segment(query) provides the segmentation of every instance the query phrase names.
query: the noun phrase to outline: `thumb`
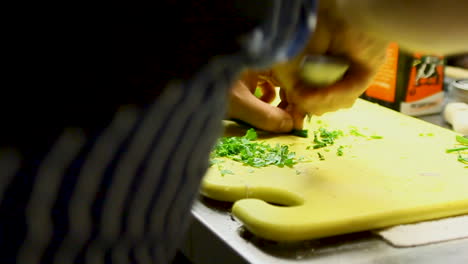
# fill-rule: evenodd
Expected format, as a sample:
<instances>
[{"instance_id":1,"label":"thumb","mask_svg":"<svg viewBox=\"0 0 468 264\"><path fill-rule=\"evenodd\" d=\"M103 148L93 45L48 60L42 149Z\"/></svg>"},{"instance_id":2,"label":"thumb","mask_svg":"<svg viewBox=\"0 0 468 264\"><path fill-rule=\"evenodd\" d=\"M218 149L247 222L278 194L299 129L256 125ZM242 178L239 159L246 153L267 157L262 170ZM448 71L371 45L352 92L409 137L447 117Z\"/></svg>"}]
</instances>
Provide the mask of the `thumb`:
<instances>
[{"instance_id":1,"label":"thumb","mask_svg":"<svg viewBox=\"0 0 468 264\"><path fill-rule=\"evenodd\" d=\"M264 102L259 99L249 92L244 93L235 93L231 94L230 104L228 110L228 117L241 120L257 128L267 131L281 133L288 132L293 129L293 120L291 115L284 110Z\"/></svg>"},{"instance_id":2,"label":"thumb","mask_svg":"<svg viewBox=\"0 0 468 264\"><path fill-rule=\"evenodd\" d=\"M285 110L292 118L293 120L293 129L299 130L303 130L304 120L306 113L302 111L295 105L288 102L286 92L284 89L280 89L280 95L281 101L278 107Z\"/></svg>"}]
</instances>

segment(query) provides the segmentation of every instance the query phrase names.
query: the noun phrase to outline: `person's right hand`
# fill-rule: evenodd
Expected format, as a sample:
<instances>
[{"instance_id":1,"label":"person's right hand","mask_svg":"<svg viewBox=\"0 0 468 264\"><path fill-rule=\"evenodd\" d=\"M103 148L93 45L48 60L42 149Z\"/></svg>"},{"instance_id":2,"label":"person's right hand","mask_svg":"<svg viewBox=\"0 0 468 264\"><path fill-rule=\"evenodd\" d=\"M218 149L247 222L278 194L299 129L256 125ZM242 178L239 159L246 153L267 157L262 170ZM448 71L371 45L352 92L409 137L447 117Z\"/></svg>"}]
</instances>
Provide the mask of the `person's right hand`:
<instances>
[{"instance_id":1,"label":"person's right hand","mask_svg":"<svg viewBox=\"0 0 468 264\"><path fill-rule=\"evenodd\" d=\"M335 11L333 5L329 5L327 1L321 1L318 14L317 27L305 50L297 57L287 62L275 65L264 78L268 78L273 83L282 89L281 96L282 102L281 107L285 108L294 118L294 129L301 129L303 125L303 120L306 113L313 115L321 115L325 113L351 107L355 101L367 88L385 57L387 42L376 39L347 24ZM299 76L300 64L304 56L310 54L327 54L345 57L351 61L351 65L343 79L328 87L320 88L314 87L303 82Z\"/></svg>"}]
</instances>

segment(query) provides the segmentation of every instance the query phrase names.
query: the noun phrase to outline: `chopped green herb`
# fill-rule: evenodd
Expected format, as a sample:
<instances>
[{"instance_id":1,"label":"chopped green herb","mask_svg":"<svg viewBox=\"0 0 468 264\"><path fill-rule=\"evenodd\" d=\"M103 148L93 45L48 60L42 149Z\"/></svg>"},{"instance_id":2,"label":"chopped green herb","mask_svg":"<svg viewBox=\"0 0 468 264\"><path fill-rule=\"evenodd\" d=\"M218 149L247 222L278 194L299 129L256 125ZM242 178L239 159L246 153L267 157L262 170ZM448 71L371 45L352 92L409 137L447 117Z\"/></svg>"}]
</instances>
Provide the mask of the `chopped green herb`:
<instances>
[{"instance_id":1,"label":"chopped green herb","mask_svg":"<svg viewBox=\"0 0 468 264\"><path fill-rule=\"evenodd\" d=\"M462 144L467 145L468 145L468 138L466 137L457 135L456 137L456 141Z\"/></svg>"},{"instance_id":2,"label":"chopped green herb","mask_svg":"<svg viewBox=\"0 0 468 264\"><path fill-rule=\"evenodd\" d=\"M461 150L462 151L467 151L468 149L468 138L463 136L456 135L456 141L464 146L448 149L447 148L446 153L458 152L457 160L462 163L467 164L468 164L468 156L466 157L462 156ZM468 168L468 166L465 166L465 168Z\"/></svg>"},{"instance_id":3,"label":"chopped green herb","mask_svg":"<svg viewBox=\"0 0 468 264\"><path fill-rule=\"evenodd\" d=\"M361 137L366 137L366 136L358 131L357 128L351 128L350 133L351 135Z\"/></svg>"},{"instance_id":4,"label":"chopped green herb","mask_svg":"<svg viewBox=\"0 0 468 264\"><path fill-rule=\"evenodd\" d=\"M297 130L295 129L291 131L291 134L296 136L301 137L307 138L308 136L308 130Z\"/></svg>"},{"instance_id":5,"label":"chopped green herb","mask_svg":"<svg viewBox=\"0 0 468 264\"><path fill-rule=\"evenodd\" d=\"M435 135L432 133L419 133L419 136L423 137L426 136L431 137Z\"/></svg>"},{"instance_id":6,"label":"chopped green herb","mask_svg":"<svg viewBox=\"0 0 468 264\"><path fill-rule=\"evenodd\" d=\"M318 124L322 124L322 120L317 120L316 123Z\"/></svg>"},{"instance_id":7,"label":"chopped green herb","mask_svg":"<svg viewBox=\"0 0 468 264\"><path fill-rule=\"evenodd\" d=\"M320 160L325 160L325 159L324 155L319 152L317 152L317 154Z\"/></svg>"},{"instance_id":8,"label":"chopped green herb","mask_svg":"<svg viewBox=\"0 0 468 264\"><path fill-rule=\"evenodd\" d=\"M300 171L296 170L296 175L300 175L302 173Z\"/></svg>"},{"instance_id":9,"label":"chopped green herb","mask_svg":"<svg viewBox=\"0 0 468 264\"><path fill-rule=\"evenodd\" d=\"M220 170L221 175L223 176L227 174L229 174L233 175L234 173L233 172L229 170L223 169L224 170Z\"/></svg>"},{"instance_id":10,"label":"chopped green herb","mask_svg":"<svg viewBox=\"0 0 468 264\"><path fill-rule=\"evenodd\" d=\"M256 140L258 137L256 132L255 129L251 128L248 131L247 129L246 135L243 137L251 141Z\"/></svg>"},{"instance_id":11,"label":"chopped green herb","mask_svg":"<svg viewBox=\"0 0 468 264\"><path fill-rule=\"evenodd\" d=\"M306 150L309 150L311 147L312 146L308 146L307 145Z\"/></svg>"},{"instance_id":12,"label":"chopped green herb","mask_svg":"<svg viewBox=\"0 0 468 264\"><path fill-rule=\"evenodd\" d=\"M343 132L340 130L329 131L324 128L320 128L319 130L314 132L314 141L312 141L316 144L312 148L317 149L325 147L331 145L333 145L336 138L343 135Z\"/></svg>"},{"instance_id":13,"label":"chopped green herb","mask_svg":"<svg viewBox=\"0 0 468 264\"><path fill-rule=\"evenodd\" d=\"M358 137L363 137L369 139L383 139L383 136L378 135L374 135L368 136L358 131L359 130L355 127L350 127L350 129L349 134ZM368 128L364 128L364 130L368 130Z\"/></svg>"},{"instance_id":14,"label":"chopped green herb","mask_svg":"<svg viewBox=\"0 0 468 264\"><path fill-rule=\"evenodd\" d=\"M458 156L457 160L462 163L468 164L468 157L464 157L459 153L458 152Z\"/></svg>"},{"instance_id":15,"label":"chopped green herb","mask_svg":"<svg viewBox=\"0 0 468 264\"><path fill-rule=\"evenodd\" d=\"M257 98L261 98L263 96L263 92L261 88L257 87L255 90L254 94Z\"/></svg>"},{"instance_id":16,"label":"chopped green herb","mask_svg":"<svg viewBox=\"0 0 468 264\"><path fill-rule=\"evenodd\" d=\"M288 145L277 145L273 147L265 143L256 141L258 137L256 131L250 128L243 137L224 137L219 140L214 149L211 155L212 159L219 157L226 157L252 167L263 167L271 165L275 165L279 167L287 166L291 167L298 162L295 157L295 152L290 152Z\"/></svg>"},{"instance_id":17,"label":"chopped green herb","mask_svg":"<svg viewBox=\"0 0 468 264\"><path fill-rule=\"evenodd\" d=\"M337 155L339 156L343 156L343 149L344 147L343 146L339 146L337 150Z\"/></svg>"},{"instance_id":18,"label":"chopped green herb","mask_svg":"<svg viewBox=\"0 0 468 264\"><path fill-rule=\"evenodd\" d=\"M318 134L317 132L314 132L314 138L313 142L316 144L312 147L315 149L321 148L326 146L326 143L323 142L319 139Z\"/></svg>"},{"instance_id":19,"label":"chopped green herb","mask_svg":"<svg viewBox=\"0 0 468 264\"><path fill-rule=\"evenodd\" d=\"M343 135L343 132L340 130L328 131L324 128L320 128L319 130L320 132L320 136L324 142L331 145L333 144L335 139Z\"/></svg>"},{"instance_id":20,"label":"chopped green herb","mask_svg":"<svg viewBox=\"0 0 468 264\"><path fill-rule=\"evenodd\" d=\"M209 164L210 167L216 164L222 163L225 161L221 160L211 159L210 162L210 166Z\"/></svg>"},{"instance_id":21,"label":"chopped green herb","mask_svg":"<svg viewBox=\"0 0 468 264\"><path fill-rule=\"evenodd\" d=\"M313 146L313 149L318 149L328 146L324 143L319 143L321 144L317 144Z\"/></svg>"}]
</instances>

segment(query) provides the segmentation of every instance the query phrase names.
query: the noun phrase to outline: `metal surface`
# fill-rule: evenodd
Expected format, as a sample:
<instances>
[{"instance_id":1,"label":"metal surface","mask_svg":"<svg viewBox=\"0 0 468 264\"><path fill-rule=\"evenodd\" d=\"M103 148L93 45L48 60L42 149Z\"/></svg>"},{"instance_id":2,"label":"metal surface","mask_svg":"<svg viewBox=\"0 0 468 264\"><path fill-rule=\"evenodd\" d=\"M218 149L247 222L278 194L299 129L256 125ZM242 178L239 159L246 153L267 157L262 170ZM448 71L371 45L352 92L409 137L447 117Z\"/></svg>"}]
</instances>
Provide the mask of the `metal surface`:
<instances>
[{"instance_id":1,"label":"metal surface","mask_svg":"<svg viewBox=\"0 0 468 264\"><path fill-rule=\"evenodd\" d=\"M257 238L243 228L241 224L231 217L230 213L231 203L224 203L200 197L194 204L192 210L193 222L187 235L186 243L183 247L184 254L195 264L208 264L212 263L235 264L239 263L268 264L310 263L319 264L393 264L397 263L426 264L437 264L441 263L460 264L468 264L468 239L462 239L422 246L406 248L395 248L371 232L363 232L310 241L294 243L278 243ZM449 128L440 115L432 115L419 118L438 125Z\"/></svg>"},{"instance_id":2,"label":"metal surface","mask_svg":"<svg viewBox=\"0 0 468 264\"><path fill-rule=\"evenodd\" d=\"M188 242L183 252L196 264L222 263L263 263L279 264L296 263L338 264L373 263L385 264L402 263L423 264L442 263L468 263L468 239L455 240L447 242L410 248L394 248L370 232L364 232L299 243L279 243L258 239L242 228L241 224L232 219L229 213L230 204L202 198L195 203L192 211L194 218L194 222L188 234Z\"/></svg>"},{"instance_id":3,"label":"metal surface","mask_svg":"<svg viewBox=\"0 0 468 264\"><path fill-rule=\"evenodd\" d=\"M442 114L431 114L433 115L428 115L416 117L420 119L428 122L445 128L452 129L450 124L445 121Z\"/></svg>"}]
</instances>

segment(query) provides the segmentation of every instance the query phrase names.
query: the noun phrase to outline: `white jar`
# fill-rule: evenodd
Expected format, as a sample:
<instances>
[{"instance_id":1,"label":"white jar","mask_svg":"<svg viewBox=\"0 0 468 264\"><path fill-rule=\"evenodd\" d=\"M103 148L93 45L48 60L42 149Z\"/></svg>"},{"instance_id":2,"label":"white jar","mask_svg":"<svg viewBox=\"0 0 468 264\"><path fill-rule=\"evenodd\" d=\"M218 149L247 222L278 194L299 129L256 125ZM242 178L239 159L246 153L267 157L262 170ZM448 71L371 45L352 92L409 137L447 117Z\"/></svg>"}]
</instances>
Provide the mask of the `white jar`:
<instances>
[{"instance_id":1,"label":"white jar","mask_svg":"<svg viewBox=\"0 0 468 264\"><path fill-rule=\"evenodd\" d=\"M448 88L448 102L460 102L468 104L468 79L459 79L461 80L456 80L451 83Z\"/></svg>"},{"instance_id":2,"label":"white jar","mask_svg":"<svg viewBox=\"0 0 468 264\"><path fill-rule=\"evenodd\" d=\"M463 79L454 81L450 84L448 94L447 103L444 110L444 118L447 122L451 124L454 131L468 136L468 79Z\"/></svg>"}]
</instances>

